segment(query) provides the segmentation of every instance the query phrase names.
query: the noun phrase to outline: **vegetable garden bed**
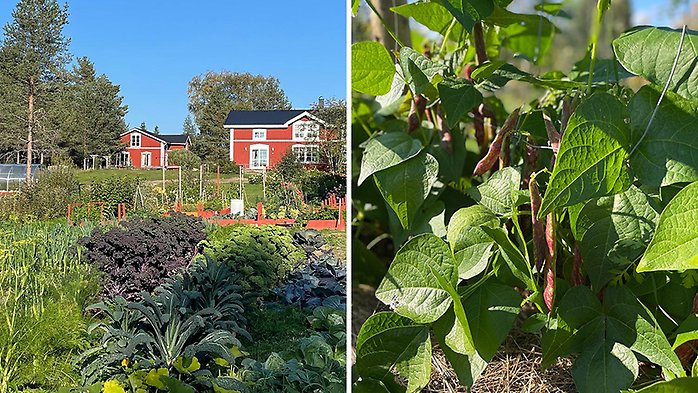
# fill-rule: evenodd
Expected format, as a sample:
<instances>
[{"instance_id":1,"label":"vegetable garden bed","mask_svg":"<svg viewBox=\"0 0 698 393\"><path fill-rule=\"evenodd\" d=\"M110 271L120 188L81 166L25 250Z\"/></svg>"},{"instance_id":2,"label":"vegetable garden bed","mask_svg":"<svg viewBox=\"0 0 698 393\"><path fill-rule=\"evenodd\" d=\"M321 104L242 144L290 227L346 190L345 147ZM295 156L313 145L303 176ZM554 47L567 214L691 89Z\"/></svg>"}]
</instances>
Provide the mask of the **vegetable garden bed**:
<instances>
[{"instance_id":1,"label":"vegetable garden bed","mask_svg":"<svg viewBox=\"0 0 698 393\"><path fill-rule=\"evenodd\" d=\"M10 222L0 224L0 282L5 295L0 303L0 353L0 388L1 392L211 392L222 389L249 392L344 392L345 381L345 263L336 259L320 235L305 234L296 241L288 229L274 226L205 226L199 218L175 214L168 217L124 220L119 226L94 227L89 222L79 227L62 222L42 223ZM265 325L284 317L289 324L283 337Z\"/></svg>"}]
</instances>

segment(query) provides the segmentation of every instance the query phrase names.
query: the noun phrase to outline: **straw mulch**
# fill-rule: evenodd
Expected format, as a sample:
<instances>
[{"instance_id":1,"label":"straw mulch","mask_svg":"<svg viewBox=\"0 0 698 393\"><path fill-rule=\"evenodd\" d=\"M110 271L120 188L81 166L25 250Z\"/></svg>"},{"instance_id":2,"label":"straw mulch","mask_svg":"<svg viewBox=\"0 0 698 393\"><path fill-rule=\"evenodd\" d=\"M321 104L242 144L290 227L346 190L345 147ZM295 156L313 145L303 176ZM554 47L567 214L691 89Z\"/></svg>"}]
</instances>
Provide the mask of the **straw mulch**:
<instances>
[{"instance_id":1,"label":"straw mulch","mask_svg":"<svg viewBox=\"0 0 698 393\"><path fill-rule=\"evenodd\" d=\"M459 384L456 375L441 350L435 345L432 360L432 373L431 382L424 391L438 393L468 392L473 393L572 393L576 392L571 373L572 360L568 358L559 359L556 364L545 371L541 371L540 363L542 359L539 335L526 333L515 328L482 374L470 390Z\"/></svg>"},{"instance_id":2,"label":"straw mulch","mask_svg":"<svg viewBox=\"0 0 698 393\"><path fill-rule=\"evenodd\" d=\"M423 392L442 393L466 392L471 393L576 393L571 373L572 359L568 358L560 359L549 369L542 371L540 365L542 358L540 343L540 335L526 333L517 328L521 321L517 319L517 324L505 341L496 355L471 389L461 386L454 371L435 341L433 343L432 372L431 381ZM372 288L363 285L359 288L352 288L352 340L354 343L362 322L375 312L383 311L387 308L374 298Z\"/></svg>"}]
</instances>

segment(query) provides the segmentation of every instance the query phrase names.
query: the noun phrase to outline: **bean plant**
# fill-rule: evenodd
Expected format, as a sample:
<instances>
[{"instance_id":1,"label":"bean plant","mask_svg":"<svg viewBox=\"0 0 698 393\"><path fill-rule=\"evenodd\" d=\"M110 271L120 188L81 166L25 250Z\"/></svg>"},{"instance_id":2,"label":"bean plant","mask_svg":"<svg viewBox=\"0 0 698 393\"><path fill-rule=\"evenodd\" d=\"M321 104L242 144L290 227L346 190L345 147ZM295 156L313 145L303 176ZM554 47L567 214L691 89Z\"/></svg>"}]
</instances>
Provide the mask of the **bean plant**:
<instances>
[{"instance_id":1,"label":"bean plant","mask_svg":"<svg viewBox=\"0 0 698 393\"><path fill-rule=\"evenodd\" d=\"M598 36L610 1L597 1L588 50L570 72L530 73L550 51L560 5L541 2L533 15L508 12L509 0L423 0L391 8L393 12L410 18L441 36L437 45L419 50L398 43L399 49L392 52L378 42L358 42L352 46L353 132L355 163L360 163L353 195L358 238L369 236L374 222L387 221L389 234L397 250L387 271L377 280L376 297L392 310L374 314L363 324L356 340L353 385L355 392L416 392L428 385L431 376L432 342L437 342L463 385L470 387L476 382L520 317L522 330L541 334L542 368L551 367L559 357L573 357L572 375L578 392L617 392L633 388L646 392L696 392L698 369L695 350L698 333L697 269L698 265L698 93L698 31L637 25L612 41L613 57L597 58ZM507 111L495 94L512 81L530 85L542 93L539 98ZM356 278L381 269L367 247L354 247ZM627 78L640 75L647 82L636 91L628 87ZM639 386L640 372L655 385Z\"/></svg>"}]
</instances>

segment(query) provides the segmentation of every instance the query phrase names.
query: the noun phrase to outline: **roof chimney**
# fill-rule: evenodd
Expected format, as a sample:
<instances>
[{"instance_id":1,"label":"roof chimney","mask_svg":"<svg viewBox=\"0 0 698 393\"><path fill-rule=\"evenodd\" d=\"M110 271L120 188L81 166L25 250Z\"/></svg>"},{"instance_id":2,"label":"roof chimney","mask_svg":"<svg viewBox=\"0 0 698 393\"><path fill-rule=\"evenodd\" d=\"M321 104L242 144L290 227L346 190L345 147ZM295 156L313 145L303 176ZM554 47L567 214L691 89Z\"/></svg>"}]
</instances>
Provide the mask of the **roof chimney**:
<instances>
[{"instance_id":1,"label":"roof chimney","mask_svg":"<svg viewBox=\"0 0 698 393\"><path fill-rule=\"evenodd\" d=\"M319 109L323 109L324 107L324 100L323 96L320 96L318 99L318 107Z\"/></svg>"}]
</instances>

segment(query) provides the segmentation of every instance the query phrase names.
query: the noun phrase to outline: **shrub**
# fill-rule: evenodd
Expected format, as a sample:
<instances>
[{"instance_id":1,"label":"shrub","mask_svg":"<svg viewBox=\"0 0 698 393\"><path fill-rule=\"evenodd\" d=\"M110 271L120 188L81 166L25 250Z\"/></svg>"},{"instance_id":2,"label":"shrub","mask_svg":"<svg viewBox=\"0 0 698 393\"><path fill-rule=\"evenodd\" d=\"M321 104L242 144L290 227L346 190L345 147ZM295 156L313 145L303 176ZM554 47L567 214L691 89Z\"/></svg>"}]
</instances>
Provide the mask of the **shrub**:
<instances>
[{"instance_id":1,"label":"shrub","mask_svg":"<svg viewBox=\"0 0 698 393\"><path fill-rule=\"evenodd\" d=\"M300 182L300 188L304 195L307 203L318 203L325 199L329 198L330 194L334 194L339 198L344 197L346 193L346 177L332 174L318 170L314 169L306 171Z\"/></svg>"},{"instance_id":2,"label":"shrub","mask_svg":"<svg viewBox=\"0 0 698 393\"><path fill-rule=\"evenodd\" d=\"M196 244L205 238L204 227L200 219L176 213L169 217L130 220L123 223L121 227L114 227L103 233L101 229L96 229L91 236L79 240L87 248L87 258L105 273L104 294L109 297L120 295L132 300L141 291L151 291L167 277L173 274L190 262L196 251Z\"/></svg>"},{"instance_id":3,"label":"shrub","mask_svg":"<svg viewBox=\"0 0 698 393\"><path fill-rule=\"evenodd\" d=\"M201 163L201 159L195 154L189 150L185 149L179 149L173 151L169 153L168 158L168 164L170 165L181 166L183 170L187 170L196 169L200 168Z\"/></svg>"},{"instance_id":4,"label":"shrub","mask_svg":"<svg viewBox=\"0 0 698 393\"><path fill-rule=\"evenodd\" d=\"M286 153L282 156L280 160L274 167L273 172L281 179L286 182L297 183L303 174L304 168L303 164L299 162L296 154L289 148Z\"/></svg>"},{"instance_id":5,"label":"shrub","mask_svg":"<svg viewBox=\"0 0 698 393\"><path fill-rule=\"evenodd\" d=\"M235 164L235 163L230 161L227 159L223 159L213 164L214 169L216 164L219 165L220 173L225 174L235 174L239 173L239 165Z\"/></svg>"},{"instance_id":6,"label":"shrub","mask_svg":"<svg viewBox=\"0 0 698 393\"><path fill-rule=\"evenodd\" d=\"M7 194L3 195L0 195L0 220L7 220L11 218L16 216L18 212L18 194Z\"/></svg>"},{"instance_id":7,"label":"shrub","mask_svg":"<svg viewBox=\"0 0 698 393\"><path fill-rule=\"evenodd\" d=\"M67 204L79 201L79 183L72 168L62 167L55 168L57 169L43 170L39 171L35 181L24 184L18 197L18 204L22 213L34 215L39 218L48 218L65 217L67 210Z\"/></svg>"},{"instance_id":8,"label":"shrub","mask_svg":"<svg viewBox=\"0 0 698 393\"><path fill-rule=\"evenodd\" d=\"M88 197L89 201L101 202L105 202L105 213L115 216L118 203L126 203L129 210L134 209L134 199L140 182L139 178L132 176L113 176L95 181L90 184Z\"/></svg>"},{"instance_id":9,"label":"shrub","mask_svg":"<svg viewBox=\"0 0 698 393\"><path fill-rule=\"evenodd\" d=\"M286 229L272 226L266 226L258 227L242 225L223 227L213 227L208 240L201 243L202 254L214 260L229 264L240 276L240 286L256 295L265 295L270 288L276 287L291 269L301 260L305 257L305 253L294 245L292 237Z\"/></svg>"}]
</instances>

